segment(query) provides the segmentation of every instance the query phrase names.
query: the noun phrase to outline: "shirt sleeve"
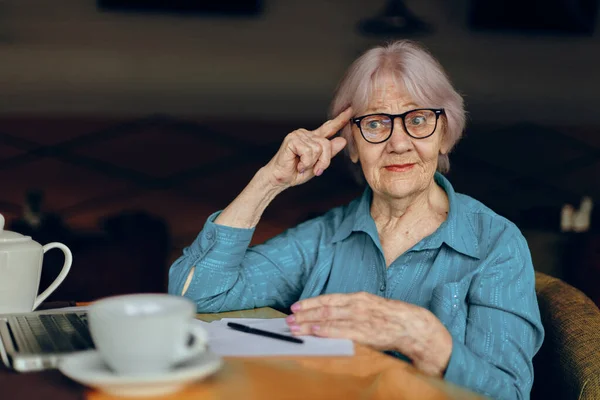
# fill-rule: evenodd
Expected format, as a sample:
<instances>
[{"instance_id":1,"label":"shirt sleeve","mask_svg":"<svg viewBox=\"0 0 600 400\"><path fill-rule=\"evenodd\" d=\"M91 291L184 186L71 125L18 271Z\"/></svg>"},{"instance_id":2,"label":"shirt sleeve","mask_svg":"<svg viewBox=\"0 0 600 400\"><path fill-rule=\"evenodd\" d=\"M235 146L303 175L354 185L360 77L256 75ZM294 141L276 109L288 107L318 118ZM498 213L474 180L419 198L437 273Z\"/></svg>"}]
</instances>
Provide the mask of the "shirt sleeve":
<instances>
[{"instance_id":1,"label":"shirt sleeve","mask_svg":"<svg viewBox=\"0 0 600 400\"><path fill-rule=\"evenodd\" d=\"M506 241L499 242L491 263L486 266L473 281L469 293L469 307L465 342L454 339L451 357L445 375L445 379L461 386L465 386L496 399L529 399L534 376L532 360L542 343L544 335L535 289L535 274L526 240L519 232Z\"/></svg>"},{"instance_id":2,"label":"shirt sleeve","mask_svg":"<svg viewBox=\"0 0 600 400\"><path fill-rule=\"evenodd\" d=\"M255 230L229 227L213 223L220 212L216 212L208 218L202 230L194 241L172 265L169 272L169 293L180 296L191 269L196 268L185 296L195 302L199 312L217 312L264 307L288 307L300 297L310 269L314 266L326 224L323 216L308 221L279 235L260 245L248 247Z\"/></svg>"}]
</instances>

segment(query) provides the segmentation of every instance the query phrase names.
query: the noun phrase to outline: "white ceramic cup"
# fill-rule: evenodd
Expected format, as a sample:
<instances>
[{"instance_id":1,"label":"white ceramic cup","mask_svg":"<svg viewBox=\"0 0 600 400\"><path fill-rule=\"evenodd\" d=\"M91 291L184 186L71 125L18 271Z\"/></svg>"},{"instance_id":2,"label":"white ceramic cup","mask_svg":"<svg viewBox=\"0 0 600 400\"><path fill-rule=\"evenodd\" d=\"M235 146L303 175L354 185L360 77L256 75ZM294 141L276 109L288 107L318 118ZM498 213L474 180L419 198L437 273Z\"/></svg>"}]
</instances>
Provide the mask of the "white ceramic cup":
<instances>
[{"instance_id":1,"label":"white ceramic cup","mask_svg":"<svg viewBox=\"0 0 600 400\"><path fill-rule=\"evenodd\" d=\"M206 351L208 336L205 330L194 322L196 307L192 301L182 297L165 294L133 294L109 297L91 304L88 313L88 319L91 335L97 350L107 365L118 375L138 375L158 374L166 372L176 365L199 355Z\"/></svg>"}]
</instances>

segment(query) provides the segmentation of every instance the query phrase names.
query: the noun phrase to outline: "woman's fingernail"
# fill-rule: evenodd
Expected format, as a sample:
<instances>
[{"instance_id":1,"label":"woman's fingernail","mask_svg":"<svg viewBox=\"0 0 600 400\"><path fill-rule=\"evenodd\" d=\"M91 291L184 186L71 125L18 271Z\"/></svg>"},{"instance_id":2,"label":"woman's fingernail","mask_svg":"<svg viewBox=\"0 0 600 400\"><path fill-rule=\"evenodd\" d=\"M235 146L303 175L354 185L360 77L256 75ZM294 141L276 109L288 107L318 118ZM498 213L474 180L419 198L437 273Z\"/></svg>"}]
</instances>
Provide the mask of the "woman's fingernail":
<instances>
[{"instance_id":1,"label":"woman's fingernail","mask_svg":"<svg viewBox=\"0 0 600 400\"><path fill-rule=\"evenodd\" d=\"M324 171L322 170L324 169L318 169L316 172L316 176L321 176Z\"/></svg>"},{"instance_id":2,"label":"woman's fingernail","mask_svg":"<svg viewBox=\"0 0 600 400\"><path fill-rule=\"evenodd\" d=\"M313 325L311 329L312 329L313 332L319 332L321 328L320 327L319 325Z\"/></svg>"},{"instance_id":3,"label":"woman's fingernail","mask_svg":"<svg viewBox=\"0 0 600 400\"><path fill-rule=\"evenodd\" d=\"M303 168L301 169L300 169L299 173L302 174L304 173L305 169Z\"/></svg>"},{"instance_id":4,"label":"woman's fingernail","mask_svg":"<svg viewBox=\"0 0 600 400\"><path fill-rule=\"evenodd\" d=\"M295 312L300 310L301 308L300 304L298 303L296 303L291 306L291 310Z\"/></svg>"},{"instance_id":5,"label":"woman's fingernail","mask_svg":"<svg viewBox=\"0 0 600 400\"><path fill-rule=\"evenodd\" d=\"M293 324L295 321L295 317L294 315L290 315L286 318L286 322L289 324Z\"/></svg>"},{"instance_id":6,"label":"woman's fingernail","mask_svg":"<svg viewBox=\"0 0 600 400\"><path fill-rule=\"evenodd\" d=\"M292 325L291 324L290 329L292 332L296 332L300 331L300 326L298 325Z\"/></svg>"}]
</instances>

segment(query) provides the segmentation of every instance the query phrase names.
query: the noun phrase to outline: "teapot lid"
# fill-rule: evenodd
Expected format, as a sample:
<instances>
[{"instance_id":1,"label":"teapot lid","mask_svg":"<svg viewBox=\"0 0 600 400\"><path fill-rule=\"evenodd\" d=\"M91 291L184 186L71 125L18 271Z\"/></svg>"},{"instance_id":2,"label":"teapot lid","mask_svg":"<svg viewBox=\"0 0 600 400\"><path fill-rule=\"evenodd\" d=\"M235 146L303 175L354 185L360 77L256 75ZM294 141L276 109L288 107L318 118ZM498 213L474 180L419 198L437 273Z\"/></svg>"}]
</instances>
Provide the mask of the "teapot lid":
<instances>
[{"instance_id":1,"label":"teapot lid","mask_svg":"<svg viewBox=\"0 0 600 400\"><path fill-rule=\"evenodd\" d=\"M25 236L16 232L8 231L4 230L5 220L4 216L0 213L0 243L12 243L23 242L32 240L30 236Z\"/></svg>"}]
</instances>

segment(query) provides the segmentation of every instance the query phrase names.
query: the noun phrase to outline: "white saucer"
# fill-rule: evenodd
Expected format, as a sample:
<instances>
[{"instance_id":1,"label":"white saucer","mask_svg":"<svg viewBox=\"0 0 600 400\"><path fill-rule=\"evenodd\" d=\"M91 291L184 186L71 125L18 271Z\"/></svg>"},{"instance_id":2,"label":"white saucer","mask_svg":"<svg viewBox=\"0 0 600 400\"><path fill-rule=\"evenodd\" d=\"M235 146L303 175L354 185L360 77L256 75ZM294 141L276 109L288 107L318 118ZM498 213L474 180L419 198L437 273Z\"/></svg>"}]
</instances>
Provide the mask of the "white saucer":
<instances>
[{"instance_id":1,"label":"white saucer","mask_svg":"<svg viewBox=\"0 0 600 400\"><path fill-rule=\"evenodd\" d=\"M176 392L187 385L210 375L217 371L222 366L222 359L218 356L209 352L177 366L169 372L161 374L152 374L137 376L129 376L117 375L108 368L96 350L79 352L64 357L59 364L58 369L65 375L75 381L113 395L131 397L164 395Z\"/></svg>"}]
</instances>

